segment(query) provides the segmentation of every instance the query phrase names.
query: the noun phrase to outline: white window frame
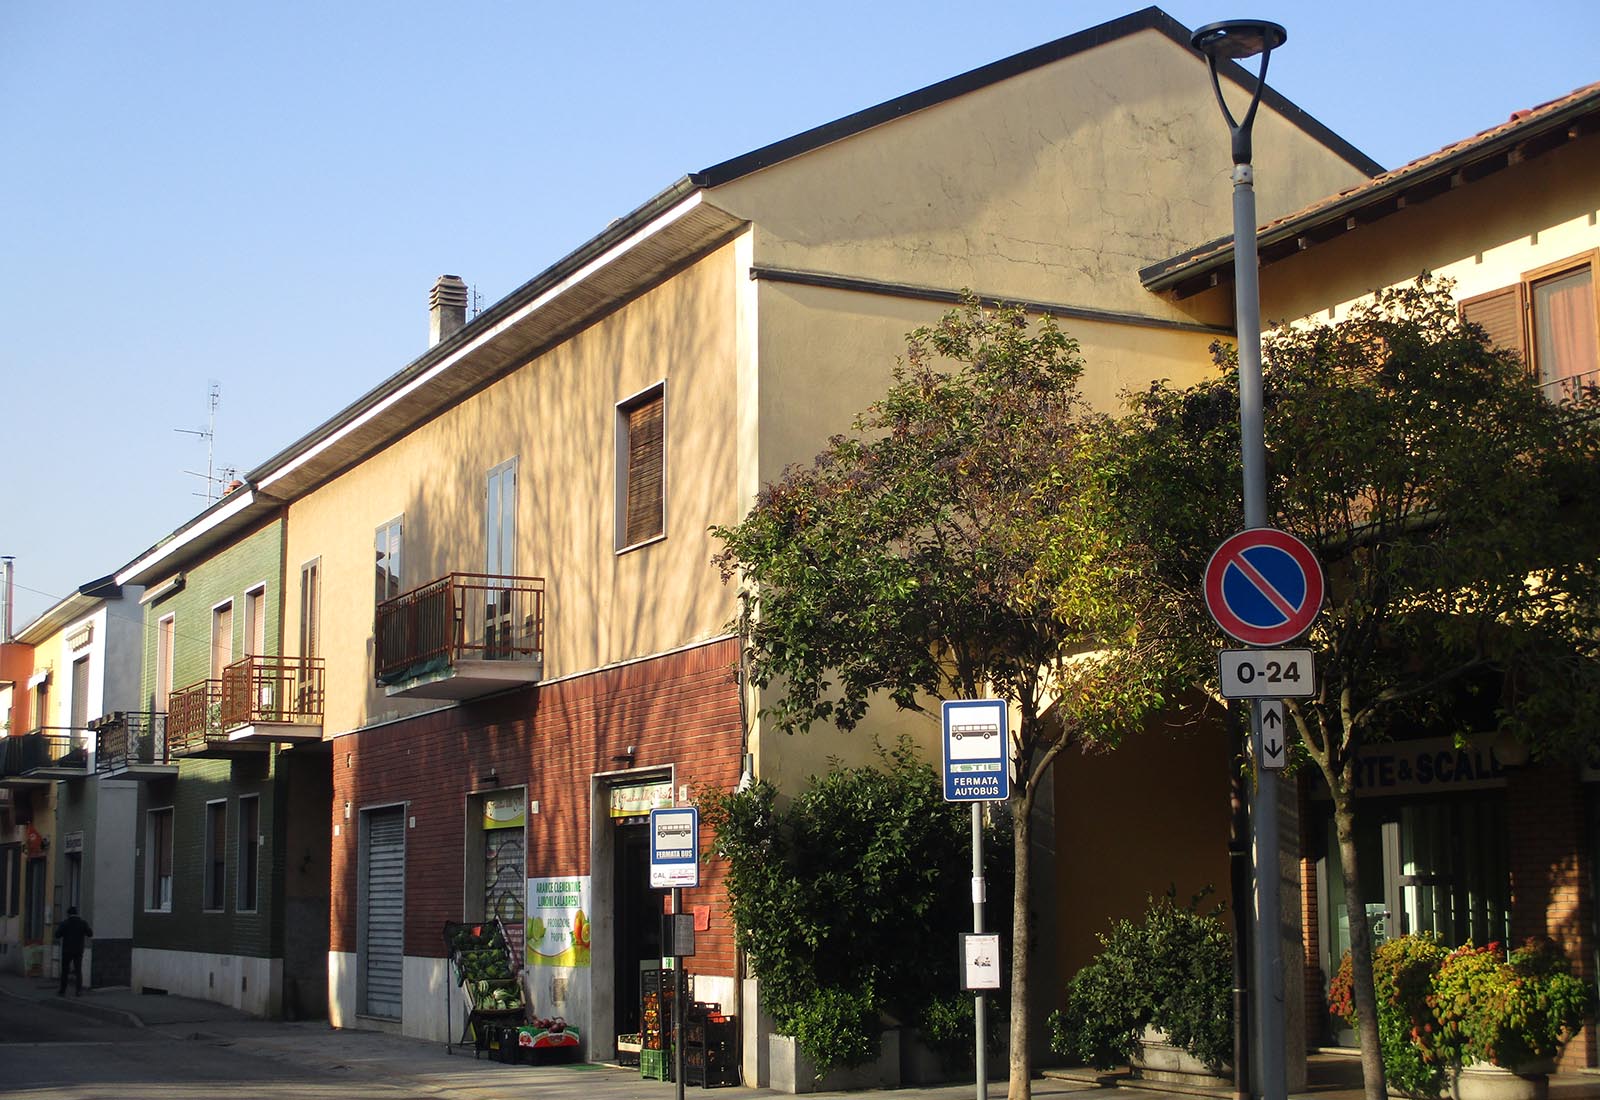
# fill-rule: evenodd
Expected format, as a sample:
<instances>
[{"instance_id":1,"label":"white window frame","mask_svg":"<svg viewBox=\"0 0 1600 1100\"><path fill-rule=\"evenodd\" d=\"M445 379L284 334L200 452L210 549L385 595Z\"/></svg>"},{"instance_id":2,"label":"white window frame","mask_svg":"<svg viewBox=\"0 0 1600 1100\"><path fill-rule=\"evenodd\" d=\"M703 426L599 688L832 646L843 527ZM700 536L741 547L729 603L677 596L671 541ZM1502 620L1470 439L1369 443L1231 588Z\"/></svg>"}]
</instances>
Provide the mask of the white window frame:
<instances>
[{"instance_id":1,"label":"white window frame","mask_svg":"<svg viewBox=\"0 0 1600 1100\"><path fill-rule=\"evenodd\" d=\"M484 569L487 574L498 576L515 576L517 525L517 513L519 501L518 470L518 457L514 456L489 468L485 476L485 538ZM505 478L510 475L510 510L508 515L505 510Z\"/></svg>"},{"instance_id":2,"label":"white window frame","mask_svg":"<svg viewBox=\"0 0 1600 1100\"><path fill-rule=\"evenodd\" d=\"M666 381L664 377L618 401L614 407L615 442L614 459L614 553L621 554L662 541L667 537L669 509L668 492L668 435L669 413L666 397ZM662 412L661 529L657 534L635 542L627 542L627 495L629 471L629 445L628 416L632 409L656 396L660 397Z\"/></svg>"},{"instance_id":3,"label":"white window frame","mask_svg":"<svg viewBox=\"0 0 1600 1100\"><path fill-rule=\"evenodd\" d=\"M387 560L391 564L396 591L391 595L377 596L375 575L375 607L405 592L404 567L404 512L397 516L377 526L374 532L374 553L377 554L377 546L380 536L384 539L385 545L382 560Z\"/></svg>"},{"instance_id":4,"label":"white window frame","mask_svg":"<svg viewBox=\"0 0 1600 1100\"><path fill-rule=\"evenodd\" d=\"M213 605L210 610L210 647L208 651L208 679L220 679L222 670L234 661L233 637L235 632L234 611L234 599L230 597ZM218 645L218 627L220 616L225 609L228 614L228 636L226 640L226 658L219 662L218 655L221 651Z\"/></svg>"},{"instance_id":5,"label":"white window frame","mask_svg":"<svg viewBox=\"0 0 1600 1100\"><path fill-rule=\"evenodd\" d=\"M174 869L173 865L175 834L175 808L171 805L147 809L145 823L145 867L143 897L144 911L148 913L171 913L173 909ZM160 888L160 854L157 850L155 822L162 815L166 816L168 827L166 831L166 862L169 868L163 897ZM159 899L156 904L151 904L152 899Z\"/></svg>"},{"instance_id":6,"label":"white window frame","mask_svg":"<svg viewBox=\"0 0 1600 1100\"><path fill-rule=\"evenodd\" d=\"M267 581L261 581L244 590L244 616L242 637L245 656L264 656L267 647L266 628L267 613L266 600ZM257 644L257 635L259 635L259 648Z\"/></svg>"},{"instance_id":7,"label":"white window frame","mask_svg":"<svg viewBox=\"0 0 1600 1100\"><path fill-rule=\"evenodd\" d=\"M163 713L167 711L173 686L175 647L175 613L170 613L158 619L156 636L155 677L153 709Z\"/></svg>"}]
</instances>

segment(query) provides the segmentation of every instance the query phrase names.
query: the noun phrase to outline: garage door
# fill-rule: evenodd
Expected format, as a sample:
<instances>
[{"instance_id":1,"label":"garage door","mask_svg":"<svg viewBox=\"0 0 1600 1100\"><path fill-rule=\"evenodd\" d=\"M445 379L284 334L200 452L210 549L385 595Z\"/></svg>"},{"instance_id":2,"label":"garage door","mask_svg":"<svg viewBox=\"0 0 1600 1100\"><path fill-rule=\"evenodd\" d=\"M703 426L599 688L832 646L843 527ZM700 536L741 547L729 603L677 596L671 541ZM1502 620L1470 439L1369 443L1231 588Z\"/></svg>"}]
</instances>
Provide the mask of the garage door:
<instances>
[{"instance_id":1,"label":"garage door","mask_svg":"<svg viewBox=\"0 0 1600 1100\"><path fill-rule=\"evenodd\" d=\"M362 976L364 992L364 1012L369 1015L396 1018L401 1017L404 914L404 809L396 808L365 812L366 834L366 854L364 891Z\"/></svg>"}]
</instances>

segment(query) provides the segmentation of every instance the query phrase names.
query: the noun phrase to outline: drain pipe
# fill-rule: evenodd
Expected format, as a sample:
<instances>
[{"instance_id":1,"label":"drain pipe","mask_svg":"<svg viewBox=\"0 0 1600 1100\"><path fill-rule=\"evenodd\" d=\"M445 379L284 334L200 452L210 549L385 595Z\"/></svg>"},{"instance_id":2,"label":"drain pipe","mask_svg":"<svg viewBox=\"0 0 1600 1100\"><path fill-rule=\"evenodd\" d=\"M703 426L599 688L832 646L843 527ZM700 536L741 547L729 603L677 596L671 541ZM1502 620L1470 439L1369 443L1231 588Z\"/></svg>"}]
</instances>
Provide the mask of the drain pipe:
<instances>
[{"instance_id":1,"label":"drain pipe","mask_svg":"<svg viewBox=\"0 0 1600 1100\"><path fill-rule=\"evenodd\" d=\"M0 563L3 563L3 634L0 639L9 644L14 641L13 624L14 562L14 555L0 556Z\"/></svg>"}]
</instances>

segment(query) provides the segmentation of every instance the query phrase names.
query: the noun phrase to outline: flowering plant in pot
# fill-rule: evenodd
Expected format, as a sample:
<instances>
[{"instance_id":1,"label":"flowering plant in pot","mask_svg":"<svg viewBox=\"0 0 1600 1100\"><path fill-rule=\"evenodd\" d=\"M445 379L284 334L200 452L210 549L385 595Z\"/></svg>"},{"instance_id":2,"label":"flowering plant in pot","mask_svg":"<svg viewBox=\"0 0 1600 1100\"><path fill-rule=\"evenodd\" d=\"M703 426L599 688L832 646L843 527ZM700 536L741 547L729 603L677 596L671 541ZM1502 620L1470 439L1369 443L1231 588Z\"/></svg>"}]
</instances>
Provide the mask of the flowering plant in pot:
<instances>
[{"instance_id":1,"label":"flowering plant in pot","mask_svg":"<svg viewBox=\"0 0 1600 1100\"><path fill-rule=\"evenodd\" d=\"M1379 945L1373 953L1373 977L1386 1082L1398 1092L1413 1096L1433 1097L1441 1094L1447 1079L1447 1054L1442 1045L1439 1025L1432 1006L1433 981L1448 952L1432 933L1421 933L1392 938ZM1329 990L1329 1010L1353 1027L1356 1019L1351 958L1347 951Z\"/></svg>"},{"instance_id":2,"label":"flowering plant in pot","mask_svg":"<svg viewBox=\"0 0 1600 1100\"><path fill-rule=\"evenodd\" d=\"M1482 1062L1512 1070L1537 1065L1550 1066L1564 1044L1594 1012L1594 993L1588 984L1572 974L1569 962L1558 946L1546 938L1535 938L1506 955L1497 941L1480 948L1469 944L1448 954L1433 981L1432 1007L1440 1025L1441 1044L1460 1065Z\"/></svg>"}]
</instances>

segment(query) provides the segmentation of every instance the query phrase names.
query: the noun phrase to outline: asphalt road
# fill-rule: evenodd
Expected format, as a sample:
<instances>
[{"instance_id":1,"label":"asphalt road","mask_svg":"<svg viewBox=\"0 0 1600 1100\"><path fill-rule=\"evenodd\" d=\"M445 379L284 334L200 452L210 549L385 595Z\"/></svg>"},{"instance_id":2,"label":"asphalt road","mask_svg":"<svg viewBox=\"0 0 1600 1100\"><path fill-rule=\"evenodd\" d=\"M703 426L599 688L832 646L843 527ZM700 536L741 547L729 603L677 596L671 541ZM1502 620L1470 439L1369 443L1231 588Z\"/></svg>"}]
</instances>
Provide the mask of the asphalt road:
<instances>
[{"instance_id":1,"label":"asphalt road","mask_svg":"<svg viewBox=\"0 0 1600 1100\"><path fill-rule=\"evenodd\" d=\"M306 1056L292 1044L256 1047L253 1036L237 1025L198 1032L192 1024L141 1028L102 1022L47 1003L28 1003L0 998L0 1095L43 1100L290 1100L395 1100L402 1097L425 1097L440 1100L479 1100L528 1095L527 1082L507 1077L508 1067L454 1058L444 1074L410 1072L409 1067L377 1065L358 1058L342 1062ZM272 1025L245 1025L251 1031Z\"/></svg>"}]
</instances>

